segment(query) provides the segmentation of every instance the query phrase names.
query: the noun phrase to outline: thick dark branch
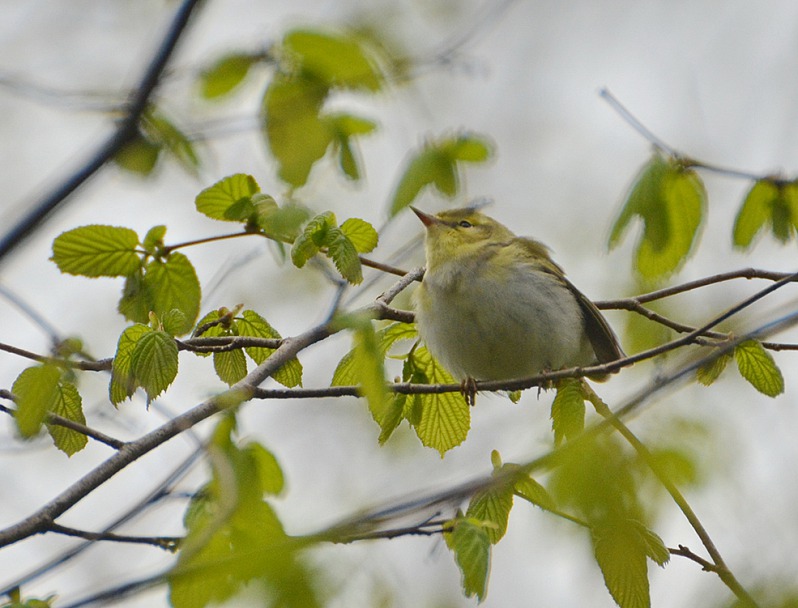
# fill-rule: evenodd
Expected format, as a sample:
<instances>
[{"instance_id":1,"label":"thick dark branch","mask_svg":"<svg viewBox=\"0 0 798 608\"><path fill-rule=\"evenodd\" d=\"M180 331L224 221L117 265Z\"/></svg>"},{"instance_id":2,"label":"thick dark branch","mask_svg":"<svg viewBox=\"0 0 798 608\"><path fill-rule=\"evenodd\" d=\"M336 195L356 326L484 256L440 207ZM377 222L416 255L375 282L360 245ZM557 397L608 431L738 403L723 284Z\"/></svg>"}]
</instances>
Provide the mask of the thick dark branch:
<instances>
[{"instance_id":1,"label":"thick dark branch","mask_svg":"<svg viewBox=\"0 0 798 608\"><path fill-rule=\"evenodd\" d=\"M130 101L126 115L123 120L119 122L115 131L100 147L92 157L36 204L0 239L0 261L26 237L30 235L40 223L110 160L128 143L137 135L139 122L159 81L161 75L174 51L179 40L200 0L183 0L161 44L147 68Z\"/></svg>"}]
</instances>

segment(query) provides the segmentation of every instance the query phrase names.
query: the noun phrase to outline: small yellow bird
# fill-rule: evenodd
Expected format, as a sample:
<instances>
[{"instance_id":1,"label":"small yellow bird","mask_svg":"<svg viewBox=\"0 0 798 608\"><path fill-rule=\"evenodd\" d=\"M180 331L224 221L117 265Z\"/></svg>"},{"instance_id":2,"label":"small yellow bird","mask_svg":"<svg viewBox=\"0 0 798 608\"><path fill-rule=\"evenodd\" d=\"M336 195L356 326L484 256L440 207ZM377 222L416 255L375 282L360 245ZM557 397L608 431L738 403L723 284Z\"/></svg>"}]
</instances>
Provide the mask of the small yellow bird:
<instances>
[{"instance_id":1,"label":"small yellow bird","mask_svg":"<svg viewBox=\"0 0 798 608\"><path fill-rule=\"evenodd\" d=\"M426 271L416 295L416 318L420 334L433 356L454 376L464 381L513 379L565 368L611 362L624 356L616 337L601 313L565 276L562 270L551 258L546 247L538 241L517 236L502 224L471 207L448 210L433 216L412 208L426 228Z\"/></svg>"}]
</instances>

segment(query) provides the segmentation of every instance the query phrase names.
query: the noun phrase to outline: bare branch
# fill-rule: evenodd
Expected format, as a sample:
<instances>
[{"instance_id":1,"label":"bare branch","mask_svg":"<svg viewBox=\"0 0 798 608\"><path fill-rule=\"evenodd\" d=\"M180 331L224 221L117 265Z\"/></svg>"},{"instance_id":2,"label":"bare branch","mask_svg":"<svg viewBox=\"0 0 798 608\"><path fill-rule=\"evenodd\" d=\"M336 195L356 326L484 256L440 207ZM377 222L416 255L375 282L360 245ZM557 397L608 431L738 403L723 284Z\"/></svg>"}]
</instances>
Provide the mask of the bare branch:
<instances>
[{"instance_id":1,"label":"bare branch","mask_svg":"<svg viewBox=\"0 0 798 608\"><path fill-rule=\"evenodd\" d=\"M193 11L201 4L200 0L183 0L161 44L147 68L130 101L127 114L106 142L102 144L93 156L35 205L26 205L32 209L0 239L0 261L23 240L33 232L37 226L121 150L125 145L136 137L140 120L160 79L161 75L187 26Z\"/></svg>"},{"instance_id":2,"label":"bare branch","mask_svg":"<svg viewBox=\"0 0 798 608\"><path fill-rule=\"evenodd\" d=\"M120 535L109 532L91 532L68 527L54 523L49 526L48 531L59 534L83 539L93 541L106 541L135 544L145 544L154 546L172 552L176 551L183 537L151 537Z\"/></svg>"}]
</instances>

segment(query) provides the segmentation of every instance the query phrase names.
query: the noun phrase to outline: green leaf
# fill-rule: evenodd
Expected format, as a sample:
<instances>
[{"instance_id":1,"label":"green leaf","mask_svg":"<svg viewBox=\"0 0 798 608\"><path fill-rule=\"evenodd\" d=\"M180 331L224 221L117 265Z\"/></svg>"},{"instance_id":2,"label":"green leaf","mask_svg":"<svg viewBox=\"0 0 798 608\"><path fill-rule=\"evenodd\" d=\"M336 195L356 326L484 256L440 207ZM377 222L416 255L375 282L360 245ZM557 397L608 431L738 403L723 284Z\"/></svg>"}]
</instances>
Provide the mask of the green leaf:
<instances>
[{"instance_id":1,"label":"green leaf","mask_svg":"<svg viewBox=\"0 0 798 608\"><path fill-rule=\"evenodd\" d=\"M161 152L163 148L162 144L155 143L149 140L139 133L130 141L123 146L114 156L113 161L120 168L141 177L145 177L151 174L157 164Z\"/></svg>"},{"instance_id":2,"label":"green leaf","mask_svg":"<svg viewBox=\"0 0 798 608\"><path fill-rule=\"evenodd\" d=\"M302 225L308 220L309 216L308 210L296 204L289 204L279 207L271 196L265 195L255 195L252 199L255 209L255 220L257 224L269 237L287 242L293 242L300 233Z\"/></svg>"},{"instance_id":3,"label":"green leaf","mask_svg":"<svg viewBox=\"0 0 798 608\"><path fill-rule=\"evenodd\" d=\"M464 441L470 427L470 408L461 393L442 393L440 394L414 395L414 407L420 408L420 417L415 427L416 432L423 445L436 449L443 456L446 452ZM456 384L455 380L431 356L424 346L413 350L413 364L420 369L430 384Z\"/></svg>"},{"instance_id":4,"label":"green leaf","mask_svg":"<svg viewBox=\"0 0 798 608\"><path fill-rule=\"evenodd\" d=\"M487 592L487 585L490 568L490 556L491 549L488 534L484 528L467 520L457 520L450 535L449 543L454 553L455 560L462 573L462 583L464 594L468 597L476 596L480 602L484 600Z\"/></svg>"},{"instance_id":5,"label":"green leaf","mask_svg":"<svg viewBox=\"0 0 798 608\"><path fill-rule=\"evenodd\" d=\"M346 177L351 180L356 181L360 179L361 175L359 156L356 152L356 143L352 138L357 135L368 134L376 128L376 124L372 121L346 114L332 114L325 117L334 134L334 142L338 155L339 166Z\"/></svg>"},{"instance_id":6,"label":"green leaf","mask_svg":"<svg viewBox=\"0 0 798 608\"><path fill-rule=\"evenodd\" d=\"M771 180L757 180L746 196L742 205L735 219L733 231L733 246L743 249L749 248L755 237L770 219L774 202L779 198L779 188Z\"/></svg>"},{"instance_id":7,"label":"green leaf","mask_svg":"<svg viewBox=\"0 0 798 608\"><path fill-rule=\"evenodd\" d=\"M404 412L407 405L407 395L395 393L391 395L389 392L386 404L381 417L380 424L381 431L378 439L379 445L384 445L388 440L404 418Z\"/></svg>"},{"instance_id":8,"label":"green leaf","mask_svg":"<svg viewBox=\"0 0 798 608\"><path fill-rule=\"evenodd\" d=\"M389 397L386 386L383 361L384 357L384 352L380 347L372 322L365 318L354 331L353 363L356 376L356 383L360 388L360 392L366 399L371 413L374 419L380 426L383 432L386 428L384 424L392 424L393 417L386 416L389 402Z\"/></svg>"},{"instance_id":9,"label":"green leaf","mask_svg":"<svg viewBox=\"0 0 798 608\"><path fill-rule=\"evenodd\" d=\"M337 225L335 217L333 213L328 211L316 216L308 222L303 231L294 242L291 253L292 262L299 268L302 268L308 260L319 252L320 248L326 244L328 229Z\"/></svg>"},{"instance_id":10,"label":"green leaf","mask_svg":"<svg viewBox=\"0 0 798 608\"><path fill-rule=\"evenodd\" d=\"M251 175L243 174L236 174L226 177L200 192L195 199L195 204L198 211L213 219L239 222L247 219L246 209L250 208L250 214L255 209L252 205L252 196L260 192L258 184Z\"/></svg>"},{"instance_id":11,"label":"green leaf","mask_svg":"<svg viewBox=\"0 0 798 608\"><path fill-rule=\"evenodd\" d=\"M556 503L544 486L531 477L525 477L515 482L514 493L534 505L546 510L551 511L556 509Z\"/></svg>"},{"instance_id":12,"label":"green leaf","mask_svg":"<svg viewBox=\"0 0 798 608\"><path fill-rule=\"evenodd\" d=\"M193 266L186 256L178 252L173 252L164 260L157 259L150 262L145 269L144 281L151 299L151 309L157 316L162 317L174 309L179 310L185 317L182 327L176 324L178 319L173 319L175 335L181 335L190 331L199 314L201 295L201 288Z\"/></svg>"},{"instance_id":13,"label":"green leaf","mask_svg":"<svg viewBox=\"0 0 798 608\"><path fill-rule=\"evenodd\" d=\"M145 282L143 268L140 268L133 274L126 277L121 296L117 306L118 312L124 316L127 320L145 324L149 322L149 314L152 309L152 296L148 284Z\"/></svg>"},{"instance_id":14,"label":"green leaf","mask_svg":"<svg viewBox=\"0 0 798 608\"><path fill-rule=\"evenodd\" d=\"M564 379L559 382L556 395L551 407L552 429L554 433L555 445L560 445L563 441L572 439L578 435L584 430L585 416L585 397L580 379Z\"/></svg>"},{"instance_id":15,"label":"green leaf","mask_svg":"<svg viewBox=\"0 0 798 608\"><path fill-rule=\"evenodd\" d=\"M263 101L262 112L264 123L264 134L270 150L278 164L278 176L286 183L296 188L303 186L307 181L311 169L315 162L322 158L333 141L334 134L329 122L320 115L321 109L329 90L327 85L316 79L300 76L290 76L279 72L272 80L266 90Z\"/></svg>"},{"instance_id":16,"label":"green leaf","mask_svg":"<svg viewBox=\"0 0 798 608\"><path fill-rule=\"evenodd\" d=\"M25 369L16 379L12 386L12 391L16 398L17 407L15 417L15 421L22 438L30 438L37 435L49 412L53 410L60 395L58 386L62 373L59 368L51 364L42 364Z\"/></svg>"},{"instance_id":17,"label":"green leaf","mask_svg":"<svg viewBox=\"0 0 798 608\"><path fill-rule=\"evenodd\" d=\"M160 320L163 330L173 336L176 336L187 332L186 326L192 324L181 310L174 308L163 314Z\"/></svg>"},{"instance_id":18,"label":"green leaf","mask_svg":"<svg viewBox=\"0 0 798 608\"><path fill-rule=\"evenodd\" d=\"M784 378L770 353L766 351L760 342L755 340L747 340L738 345L734 350L734 356L741 374L756 390L770 397L775 397L784 391Z\"/></svg>"},{"instance_id":19,"label":"green leaf","mask_svg":"<svg viewBox=\"0 0 798 608\"><path fill-rule=\"evenodd\" d=\"M670 559L670 553L667 547L661 538L655 533L639 522L632 522L636 527L646 555L659 566L664 566Z\"/></svg>"},{"instance_id":20,"label":"green leaf","mask_svg":"<svg viewBox=\"0 0 798 608\"><path fill-rule=\"evenodd\" d=\"M275 456L258 442L249 442L243 450L246 456L252 459L258 474L261 487L263 492L270 495L278 495L283 491L285 484L283 473L281 468Z\"/></svg>"},{"instance_id":21,"label":"green leaf","mask_svg":"<svg viewBox=\"0 0 798 608\"><path fill-rule=\"evenodd\" d=\"M613 226L609 241L610 249L615 247L632 219L637 216L644 222L644 229L637 245L635 265L639 273L645 278L655 279L671 273L679 268L689 255L697 239L702 221L706 204L706 195L703 184L695 172L684 168L678 159L666 159L657 153L638 177L619 216Z\"/></svg>"},{"instance_id":22,"label":"green leaf","mask_svg":"<svg viewBox=\"0 0 798 608\"><path fill-rule=\"evenodd\" d=\"M292 59L297 63L296 69L307 75L324 83L329 87L338 87L350 89L361 89L373 92L380 90L382 83L382 76L365 45L353 35L301 29L290 31L283 39L283 46L293 55Z\"/></svg>"},{"instance_id":23,"label":"green leaf","mask_svg":"<svg viewBox=\"0 0 798 608\"><path fill-rule=\"evenodd\" d=\"M60 381L56 388L57 395L50 412L68 420L85 425L86 421L83 411L81 397L75 385L69 382ZM60 425L48 424L47 427L56 447L69 456L83 449L88 444L88 437L84 434Z\"/></svg>"},{"instance_id":24,"label":"green leaf","mask_svg":"<svg viewBox=\"0 0 798 608\"><path fill-rule=\"evenodd\" d=\"M130 356L130 370L137 383L146 391L149 400L156 398L161 393L173 382L178 370L178 349L173 337L162 331L154 331L150 330L139 337Z\"/></svg>"},{"instance_id":25,"label":"green leaf","mask_svg":"<svg viewBox=\"0 0 798 608\"><path fill-rule=\"evenodd\" d=\"M133 374L131 358L136 345L141 337L152 330L147 326L142 324L136 324L125 329L120 336L112 367L112 375L109 387L109 398L113 404L117 405L132 396L139 384Z\"/></svg>"},{"instance_id":26,"label":"green leaf","mask_svg":"<svg viewBox=\"0 0 798 608\"><path fill-rule=\"evenodd\" d=\"M244 353L240 350L232 350L230 351L220 352L214 353L213 358L214 368L219 378L224 382L231 386L246 376L247 370L246 362Z\"/></svg>"},{"instance_id":27,"label":"green leaf","mask_svg":"<svg viewBox=\"0 0 798 608\"><path fill-rule=\"evenodd\" d=\"M696 378L703 386L709 386L715 382L725 369L728 363L732 358L732 354L728 352L715 357L699 367L696 371Z\"/></svg>"},{"instance_id":28,"label":"green leaf","mask_svg":"<svg viewBox=\"0 0 798 608\"><path fill-rule=\"evenodd\" d=\"M340 227L344 235L348 238L355 248L357 252L362 254L370 252L377 246L379 238L378 234L371 224L361 219L355 218L349 218L342 223Z\"/></svg>"},{"instance_id":29,"label":"green leaf","mask_svg":"<svg viewBox=\"0 0 798 608\"><path fill-rule=\"evenodd\" d=\"M188 172L193 175L197 175L197 170L200 163L192 142L179 128L162 113L155 109L150 109L144 114L141 125L146 137L157 145L159 144Z\"/></svg>"},{"instance_id":30,"label":"green leaf","mask_svg":"<svg viewBox=\"0 0 798 608\"><path fill-rule=\"evenodd\" d=\"M253 311L249 310L244 310L239 318L234 319L233 326L237 335L244 336L277 339L281 339L280 333L276 330L262 317ZM302 385L303 368L298 359L292 358L271 376L281 384L289 388ZM254 362L259 365L274 353L274 349L262 347L248 347L244 350Z\"/></svg>"},{"instance_id":31,"label":"green leaf","mask_svg":"<svg viewBox=\"0 0 798 608\"><path fill-rule=\"evenodd\" d=\"M62 233L53 241L53 254L52 259L63 273L93 277L107 276L111 277L132 275L141 267L141 258L137 250L139 241L136 232L128 228L100 225L88 225Z\"/></svg>"},{"instance_id":32,"label":"green leaf","mask_svg":"<svg viewBox=\"0 0 798 608\"><path fill-rule=\"evenodd\" d=\"M163 242L167 229L166 225L158 225L151 228L146 234L142 242L143 248L152 255L155 255L157 249L163 246Z\"/></svg>"},{"instance_id":33,"label":"green leaf","mask_svg":"<svg viewBox=\"0 0 798 608\"><path fill-rule=\"evenodd\" d=\"M330 227L327 233L327 255L331 259L342 276L350 283L355 285L361 283L363 279L362 271L362 267L356 247L343 232L339 227Z\"/></svg>"},{"instance_id":34,"label":"green leaf","mask_svg":"<svg viewBox=\"0 0 798 608\"><path fill-rule=\"evenodd\" d=\"M492 156L491 147L486 138L473 133L466 132L434 141L427 142L422 149L411 156L394 192L390 210L390 217L395 215L414 201L424 188L431 186L444 196L451 198L458 194L462 180L460 173L460 162L484 162Z\"/></svg>"},{"instance_id":35,"label":"green leaf","mask_svg":"<svg viewBox=\"0 0 798 608\"><path fill-rule=\"evenodd\" d=\"M412 156L402 174L393 194L390 212L390 216L394 216L400 211L410 205L419 195L423 189L434 184L443 193L457 191L456 174L450 158L437 149L429 145L413 156Z\"/></svg>"},{"instance_id":36,"label":"green leaf","mask_svg":"<svg viewBox=\"0 0 798 608\"><path fill-rule=\"evenodd\" d=\"M496 544L506 533L510 510L513 505L513 489L511 485L504 484L478 491L471 499L466 512L466 517L491 524L483 526L491 544Z\"/></svg>"},{"instance_id":37,"label":"green leaf","mask_svg":"<svg viewBox=\"0 0 798 608\"><path fill-rule=\"evenodd\" d=\"M441 148L452 160L470 162L485 162L490 159L493 153L492 146L488 139L483 136L473 133L466 132L459 134L453 138L446 140L441 144Z\"/></svg>"},{"instance_id":38,"label":"green leaf","mask_svg":"<svg viewBox=\"0 0 798 608\"><path fill-rule=\"evenodd\" d=\"M240 85L248 74L252 66L262 59L261 55L246 53L230 53L222 57L201 73L199 81L201 95L207 99L215 99L227 95Z\"/></svg>"},{"instance_id":39,"label":"green leaf","mask_svg":"<svg viewBox=\"0 0 798 608\"><path fill-rule=\"evenodd\" d=\"M623 522L613 521L614 523L592 527L592 537L595 557L604 577L605 583L610 593L620 608L650 608L649 584L646 559L648 547L641 537L638 527L628 521Z\"/></svg>"}]
</instances>

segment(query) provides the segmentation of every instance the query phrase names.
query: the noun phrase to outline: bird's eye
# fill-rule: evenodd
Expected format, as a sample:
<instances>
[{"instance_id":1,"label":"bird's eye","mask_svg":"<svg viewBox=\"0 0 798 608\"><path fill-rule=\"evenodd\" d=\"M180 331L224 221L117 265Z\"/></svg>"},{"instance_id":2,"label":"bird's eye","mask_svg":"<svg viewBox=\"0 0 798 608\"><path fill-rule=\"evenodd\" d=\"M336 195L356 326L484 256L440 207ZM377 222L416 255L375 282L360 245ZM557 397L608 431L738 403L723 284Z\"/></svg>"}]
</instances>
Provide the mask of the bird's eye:
<instances>
[{"instance_id":1,"label":"bird's eye","mask_svg":"<svg viewBox=\"0 0 798 608\"><path fill-rule=\"evenodd\" d=\"M472 227L472 223L466 220L461 220L458 225L461 227L465 228L469 228Z\"/></svg>"}]
</instances>

